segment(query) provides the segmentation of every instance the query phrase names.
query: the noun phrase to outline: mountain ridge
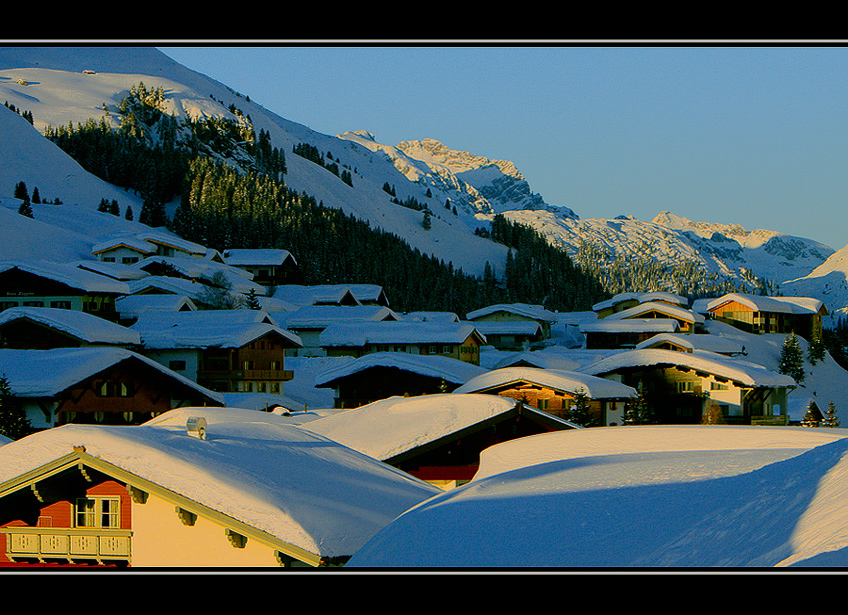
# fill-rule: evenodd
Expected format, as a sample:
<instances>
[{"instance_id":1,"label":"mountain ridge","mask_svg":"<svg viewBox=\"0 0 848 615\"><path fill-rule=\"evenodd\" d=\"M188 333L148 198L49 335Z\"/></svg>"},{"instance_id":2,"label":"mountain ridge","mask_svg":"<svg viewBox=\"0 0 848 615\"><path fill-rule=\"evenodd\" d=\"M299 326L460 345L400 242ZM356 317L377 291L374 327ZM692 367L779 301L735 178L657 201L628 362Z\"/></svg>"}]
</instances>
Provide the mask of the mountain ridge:
<instances>
[{"instance_id":1,"label":"mountain ridge","mask_svg":"<svg viewBox=\"0 0 848 615\"><path fill-rule=\"evenodd\" d=\"M355 130L331 137L273 113L231 88L174 61L153 47L96 48L0 47L0 96L16 107L33 112L35 128L102 117L136 82L167 87L167 97L175 113L225 115L232 104L250 116L256 129L269 131L274 145L288 152L299 143L311 143L353 173L352 187L318 166L295 155L287 155L290 171L286 181L292 189L307 192L329 207L337 207L405 240L415 248L453 263L457 268L473 275L482 275L488 262L500 276L504 270L508 248L477 235L497 214L532 227L576 259L582 244L593 243L607 251L611 258L651 258L663 265L692 260L706 271L745 285L753 276L770 280L783 290L806 288L810 295L837 303L828 306L832 312L848 305L830 291L819 284L825 277L810 275L837 252L815 240L762 230L748 231L736 224L697 223L664 210L649 222L626 216L583 220L569 207L548 204L540 194L532 192L526 179L513 163L450 148L434 139L405 140L395 146L381 145L369 131ZM14 184L22 180L50 195L82 203L84 197L56 193L70 186L67 179L32 162L31 151L53 145L30 133L0 146L8 165L0 171L0 194L11 195ZM95 207L101 196L115 195L136 208L140 200L128 192L100 183L86 205ZM430 230L422 227L422 212L395 204L413 198L432 214ZM394 202L384 189L388 184L398 191ZM19 85L16 80L29 78L31 85ZM838 268L830 277L846 275ZM38 167L41 178L31 174Z\"/></svg>"}]
</instances>

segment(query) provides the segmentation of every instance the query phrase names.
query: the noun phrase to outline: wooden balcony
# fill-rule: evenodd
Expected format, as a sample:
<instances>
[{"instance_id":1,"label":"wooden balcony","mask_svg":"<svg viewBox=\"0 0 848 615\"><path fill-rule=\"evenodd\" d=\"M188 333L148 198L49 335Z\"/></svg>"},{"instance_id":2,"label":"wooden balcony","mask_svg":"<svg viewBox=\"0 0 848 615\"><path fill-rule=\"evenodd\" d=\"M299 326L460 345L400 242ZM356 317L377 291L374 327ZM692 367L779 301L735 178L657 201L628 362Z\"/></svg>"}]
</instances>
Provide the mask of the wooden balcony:
<instances>
[{"instance_id":1,"label":"wooden balcony","mask_svg":"<svg viewBox=\"0 0 848 615\"><path fill-rule=\"evenodd\" d=\"M205 380L254 381L283 382L293 380L293 370L268 370L246 369L244 370L198 370L197 376L198 380Z\"/></svg>"},{"instance_id":2,"label":"wooden balcony","mask_svg":"<svg viewBox=\"0 0 848 615\"><path fill-rule=\"evenodd\" d=\"M94 560L101 564L105 561L113 562L119 560L130 561L132 530L122 529L69 528L42 527L0 527L0 533L6 534L6 556L13 561L30 560L47 561L64 560L69 562Z\"/></svg>"}]
</instances>

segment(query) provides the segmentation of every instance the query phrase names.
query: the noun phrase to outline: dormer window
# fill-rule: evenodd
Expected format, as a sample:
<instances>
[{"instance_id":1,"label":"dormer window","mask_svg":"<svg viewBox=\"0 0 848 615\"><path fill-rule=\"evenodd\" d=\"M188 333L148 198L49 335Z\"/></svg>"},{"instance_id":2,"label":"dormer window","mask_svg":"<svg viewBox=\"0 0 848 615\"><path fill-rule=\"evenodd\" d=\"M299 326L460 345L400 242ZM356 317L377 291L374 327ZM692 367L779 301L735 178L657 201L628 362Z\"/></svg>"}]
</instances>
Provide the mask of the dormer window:
<instances>
[{"instance_id":1,"label":"dormer window","mask_svg":"<svg viewBox=\"0 0 848 615\"><path fill-rule=\"evenodd\" d=\"M101 528L120 528L120 499L116 497L93 497L91 498L80 498L76 499L75 516L76 527Z\"/></svg>"}]
</instances>

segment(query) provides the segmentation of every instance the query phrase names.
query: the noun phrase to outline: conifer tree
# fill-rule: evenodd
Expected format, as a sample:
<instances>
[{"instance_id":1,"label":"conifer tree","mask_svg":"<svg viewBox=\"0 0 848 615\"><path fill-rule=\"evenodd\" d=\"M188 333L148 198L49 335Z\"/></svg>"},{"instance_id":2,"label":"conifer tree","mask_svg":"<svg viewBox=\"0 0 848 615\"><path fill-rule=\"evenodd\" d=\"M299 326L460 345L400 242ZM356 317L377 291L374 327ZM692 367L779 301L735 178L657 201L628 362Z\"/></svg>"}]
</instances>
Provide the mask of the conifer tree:
<instances>
[{"instance_id":1,"label":"conifer tree","mask_svg":"<svg viewBox=\"0 0 848 615\"><path fill-rule=\"evenodd\" d=\"M0 378L0 434L14 440L19 439L31 433L32 429L30 422L23 409L18 402L4 373Z\"/></svg>"},{"instance_id":2,"label":"conifer tree","mask_svg":"<svg viewBox=\"0 0 848 615\"><path fill-rule=\"evenodd\" d=\"M828 408L825 412L824 418L822 422L822 427L834 428L839 427L840 421L836 413L836 409L833 401L829 401Z\"/></svg>"},{"instance_id":3,"label":"conifer tree","mask_svg":"<svg viewBox=\"0 0 848 615\"><path fill-rule=\"evenodd\" d=\"M778 367L778 371L782 374L789 375L799 384L803 382L805 378L803 353L797 337L793 331L785 338L781 353Z\"/></svg>"},{"instance_id":4,"label":"conifer tree","mask_svg":"<svg viewBox=\"0 0 848 615\"><path fill-rule=\"evenodd\" d=\"M589 398L584 388L580 387L573 393L574 397L569 411L569 421L577 424L583 427L592 427L597 425L596 419L591 410Z\"/></svg>"}]
</instances>

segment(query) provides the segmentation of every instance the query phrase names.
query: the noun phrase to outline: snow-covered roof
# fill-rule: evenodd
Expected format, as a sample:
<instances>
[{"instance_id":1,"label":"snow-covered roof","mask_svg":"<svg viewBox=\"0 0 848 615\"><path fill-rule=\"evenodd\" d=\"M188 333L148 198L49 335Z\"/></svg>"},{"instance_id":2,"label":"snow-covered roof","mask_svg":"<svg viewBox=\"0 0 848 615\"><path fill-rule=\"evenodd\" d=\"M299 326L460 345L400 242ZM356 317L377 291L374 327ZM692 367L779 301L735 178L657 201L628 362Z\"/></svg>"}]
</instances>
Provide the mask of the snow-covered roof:
<instances>
[{"instance_id":1,"label":"snow-covered roof","mask_svg":"<svg viewBox=\"0 0 848 615\"><path fill-rule=\"evenodd\" d=\"M92 254L96 255L106 251L112 250L121 247L125 247L145 255L157 254L157 246L149 242L134 236L122 236L109 239L96 243L92 247Z\"/></svg>"},{"instance_id":2,"label":"snow-covered roof","mask_svg":"<svg viewBox=\"0 0 848 615\"><path fill-rule=\"evenodd\" d=\"M302 428L324 436L380 460L386 460L437 440L510 411L517 405L515 400L491 395L471 394L434 394L407 398L396 396L353 409L338 413L304 424ZM564 429L575 428L573 424L526 406L526 411L544 415L550 422L561 422Z\"/></svg>"},{"instance_id":3,"label":"snow-covered roof","mask_svg":"<svg viewBox=\"0 0 848 615\"><path fill-rule=\"evenodd\" d=\"M580 368L581 372L598 376L614 372L618 370L636 367L665 366L677 366L704 372L732 380L743 386L754 387L794 387L796 383L791 377L772 371L761 365L702 350L695 350L691 353L660 349L639 349L619 353L605 358L592 365Z\"/></svg>"},{"instance_id":4,"label":"snow-covered roof","mask_svg":"<svg viewBox=\"0 0 848 615\"><path fill-rule=\"evenodd\" d=\"M636 318L614 319L610 317L595 322L585 323L580 325L579 329L581 333L606 333L633 332L648 333L652 332L657 333L671 333L678 332L680 328L679 321L671 318L666 319L658 318Z\"/></svg>"},{"instance_id":5,"label":"snow-covered roof","mask_svg":"<svg viewBox=\"0 0 848 615\"><path fill-rule=\"evenodd\" d=\"M541 334L541 325L536 321L529 320L525 321L474 321L473 324L476 329L485 335L523 335L532 336Z\"/></svg>"},{"instance_id":6,"label":"snow-covered roof","mask_svg":"<svg viewBox=\"0 0 848 615\"><path fill-rule=\"evenodd\" d=\"M598 311L613 307L620 303L628 301L636 301L640 303L655 301L662 301L684 306L688 306L688 300L684 297L672 293L659 291L653 291L651 292L626 292L617 294L611 298L597 303L592 306L593 311Z\"/></svg>"},{"instance_id":7,"label":"snow-covered roof","mask_svg":"<svg viewBox=\"0 0 848 615\"><path fill-rule=\"evenodd\" d=\"M557 318L556 313L550 311L539 305L519 303L513 303L511 304L499 304L487 306L470 312L466 315L467 320L473 320L501 312L505 312L519 316L539 321L556 322Z\"/></svg>"},{"instance_id":8,"label":"snow-covered roof","mask_svg":"<svg viewBox=\"0 0 848 615\"><path fill-rule=\"evenodd\" d=\"M456 393L473 393L485 391L518 382L528 382L570 393L582 388L591 399L627 399L636 395L636 391L631 387L617 382L575 371L529 367L506 367L486 372L468 381L453 392Z\"/></svg>"},{"instance_id":9,"label":"snow-covered roof","mask_svg":"<svg viewBox=\"0 0 848 615\"><path fill-rule=\"evenodd\" d=\"M848 430L779 427L681 426L614 427L566 430L504 442L482 452L479 474L469 483L429 499L389 524L351 558L346 569L373 568L543 567L618 569L773 567L794 565L845 566L848 562L845 537L848 533L844 494L848 472Z\"/></svg>"},{"instance_id":10,"label":"snow-covered roof","mask_svg":"<svg viewBox=\"0 0 848 615\"><path fill-rule=\"evenodd\" d=\"M28 398L51 397L120 362L131 359L141 362L218 402L223 404L223 398L220 394L207 389L154 361L134 352L119 347L84 347L82 348L61 348L46 350L14 349L0 349L0 375L5 375L15 395Z\"/></svg>"},{"instance_id":11,"label":"snow-covered roof","mask_svg":"<svg viewBox=\"0 0 848 615\"><path fill-rule=\"evenodd\" d=\"M740 343L717 335L701 334L678 334L680 335L662 333L654 336L636 345L636 349L650 348L667 342L681 346L691 352L696 349L708 351L721 354L739 354L744 352L744 346Z\"/></svg>"},{"instance_id":12,"label":"snow-covered roof","mask_svg":"<svg viewBox=\"0 0 848 615\"><path fill-rule=\"evenodd\" d=\"M116 310L122 314L137 315L147 311L183 311L185 307L190 311L197 311L197 306L193 301L184 295L162 294L145 294L141 295L130 295L116 299Z\"/></svg>"},{"instance_id":13,"label":"snow-covered roof","mask_svg":"<svg viewBox=\"0 0 848 615\"><path fill-rule=\"evenodd\" d=\"M372 458L313 433L285 423L283 417L262 411L203 408L176 409L140 426L120 427L69 425L46 430L0 447L0 485L72 452L74 447L84 446L86 454L243 523L284 542L321 557L342 557L351 555L384 525L439 490ZM186 434L186 419L195 416L207 419L205 440Z\"/></svg>"},{"instance_id":14,"label":"snow-covered roof","mask_svg":"<svg viewBox=\"0 0 848 615\"><path fill-rule=\"evenodd\" d=\"M485 337L479 333L475 326L467 323L441 323L406 321L381 321L379 322L342 323L332 323L320 334L319 343L322 347L361 347L367 344L456 344L464 342L473 335L479 335L485 342Z\"/></svg>"},{"instance_id":15,"label":"snow-covered roof","mask_svg":"<svg viewBox=\"0 0 848 615\"><path fill-rule=\"evenodd\" d=\"M82 260L75 263L78 268L124 282L141 279L149 275L147 272L140 271L130 265L114 262L105 262L97 260Z\"/></svg>"},{"instance_id":16,"label":"snow-covered roof","mask_svg":"<svg viewBox=\"0 0 848 615\"><path fill-rule=\"evenodd\" d=\"M704 323L704 317L690 310L656 301L648 301L621 311L606 317L604 320L617 320L638 318L646 313L655 311L667 315L671 318L696 323Z\"/></svg>"},{"instance_id":17,"label":"snow-covered roof","mask_svg":"<svg viewBox=\"0 0 848 615\"><path fill-rule=\"evenodd\" d=\"M453 312L431 311L416 311L403 314L403 318L409 320L427 322L459 322L460 320L457 314Z\"/></svg>"},{"instance_id":18,"label":"snow-covered roof","mask_svg":"<svg viewBox=\"0 0 848 615\"><path fill-rule=\"evenodd\" d=\"M211 280L215 274L222 274L230 285L233 292L246 294L252 291L258 295L264 295L266 291L265 287L252 281L253 275L247 270L206 259L185 257L150 256L132 265L136 268L143 271L154 271L157 264L173 267L179 273L189 279L199 279Z\"/></svg>"},{"instance_id":19,"label":"snow-covered roof","mask_svg":"<svg viewBox=\"0 0 848 615\"><path fill-rule=\"evenodd\" d=\"M205 284L181 278L167 276L149 275L140 279L128 282L129 294L150 294L158 292L168 294L183 295L195 300L200 298L207 287Z\"/></svg>"},{"instance_id":20,"label":"snow-covered roof","mask_svg":"<svg viewBox=\"0 0 848 615\"><path fill-rule=\"evenodd\" d=\"M165 233L157 231L148 231L137 234L137 238L155 244L173 248L201 257L205 257L208 251L206 247L169 233Z\"/></svg>"},{"instance_id":21,"label":"snow-covered roof","mask_svg":"<svg viewBox=\"0 0 848 615\"><path fill-rule=\"evenodd\" d=\"M283 265L287 259L295 260L289 251L282 249L226 249L223 256L227 264L238 266L266 266Z\"/></svg>"},{"instance_id":22,"label":"snow-covered roof","mask_svg":"<svg viewBox=\"0 0 848 615\"><path fill-rule=\"evenodd\" d=\"M388 367L397 369L435 378L440 378L450 383L461 384L485 372L485 369L467 362L447 357L435 355L415 355L399 352L378 352L370 353L322 372L315 377L315 387L329 386L337 380L376 367Z\"/></svg>"},{"instance_id":23,"label":"snow-covered roof","mask_svg":"<svg viewBox=\"0 0 848 615\"><path fill-rule=\"evenodd\" d=\"M89 292L123 295L129 293L129 286L125 283L82 269L72 264L43 261L6 260L0 262L0 273L15 269L27 272L33 275L62 283L70 287Z\"/></svg>"},{"instance_id":24,"label":"snow-covered roof","mask_svg":"<svg viewBox=\"0 0 848 615\"><path fill-rule=\"evenodd\" d=\"M825 306L821 300L808 297L771 297L738 293L730 293L708 302L706 307L710 312L725 303L732 301L748 306L754 311L799 314L817 314Z\"/></svg>"},{"instance_id":25,"label":"snow-covered roof","mask_svg":"<svg viewBox=\"0 0 848 615\"><path fill-rule=\"evenodd\" d=\"M292 346L301 347L302 343L299 336L278 326L268 313L261 310L235 309L237 310L204 310L175 312L151 311L141 313L137 322L130 327L139 333L145 347L162 349L173 348L203 348L207 347L238 348L254 340L271 333L279 335L286 339Z\"/></svg>"},{"instance_id":26,"label":"snow-covered roof","mask_svg":"<svg viewBox=\"0 0 848 615\"><path fill-rule=\"evenodd\" d=\"M368 321L377 322L385 320L400 320L399 316L388 307L369 305L364 306L308 305L291 312L277 314L276 316L281 323L288 328L295 329L323 329L335 322L348 321Z\"/></svg>"},{"instance_id":27,"label":"snow-covered roof","mask_svg":"<svg viewBox=\"0 0 848 615\"><path fill-rule=\"evenodd\" d=\"M0 312L0 327L24 319L41 324L74 337L86 343L93 344L140 345L140 337L137 332L88 313L73 310L39 307L13 307Z\"/></svg>"}]
</instances>

